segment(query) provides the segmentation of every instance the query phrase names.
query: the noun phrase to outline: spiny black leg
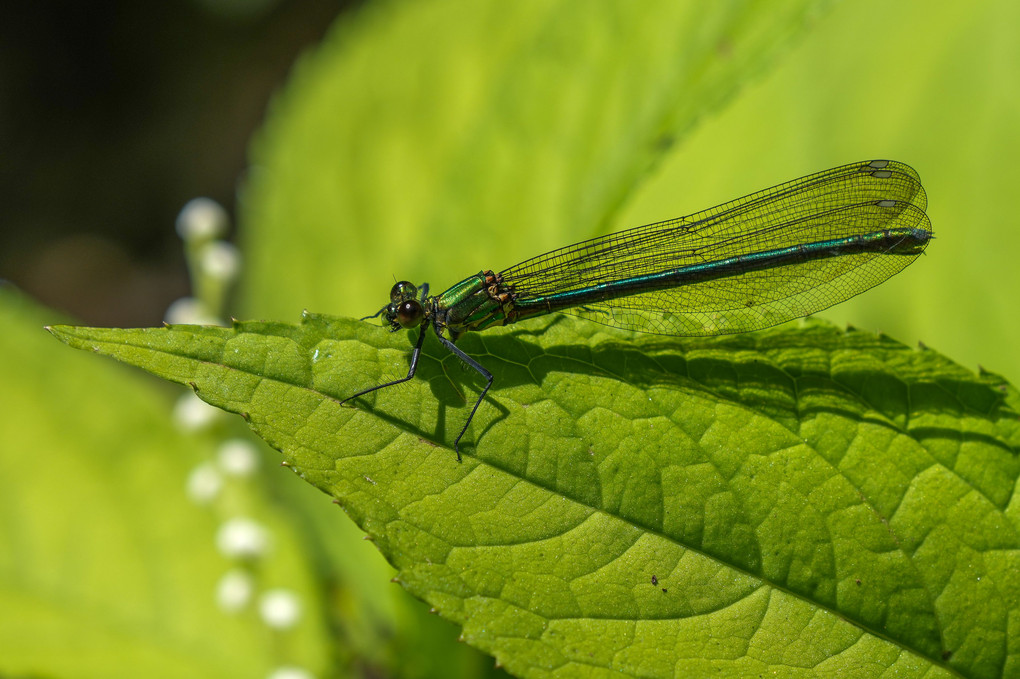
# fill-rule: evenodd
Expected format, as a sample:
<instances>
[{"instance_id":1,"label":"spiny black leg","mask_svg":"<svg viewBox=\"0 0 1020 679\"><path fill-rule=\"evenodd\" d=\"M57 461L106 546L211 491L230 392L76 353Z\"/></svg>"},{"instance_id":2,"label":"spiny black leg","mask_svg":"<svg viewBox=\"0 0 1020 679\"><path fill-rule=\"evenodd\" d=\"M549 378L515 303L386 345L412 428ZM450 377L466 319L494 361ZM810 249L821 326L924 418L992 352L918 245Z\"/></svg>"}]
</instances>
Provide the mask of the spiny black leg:
<instances>
[{"instance_id":1,"label":"spiny black leg","mask_svg":"<svg viewBox=\"0 0 1020 679\"><path fill-rule=\"evenodd\" d=\"M364 390L350 396L340 401L340 406L348 401L380 389L396 385L410 380L415 375L427 328L427 326L421 326L420 333L413 352L409 372L405 377Z\"/></svg>"},{"instance_id":2,"label":"spiny black leg","mask_svg":"<svg viewBox=\"0 0 1020 679\"><path fill-rule=\"evenodd\" d=\"M461 350L452 342L437 332L438 338L449 350L466 364L480 373L488 382L481 392L466 422L455 440L455 450L458 462L463 462L459 450L459 443L471 422L479 406L483 400L488 390L493 385L493 375L479 363Z\"/></svg>"}]
</instances>

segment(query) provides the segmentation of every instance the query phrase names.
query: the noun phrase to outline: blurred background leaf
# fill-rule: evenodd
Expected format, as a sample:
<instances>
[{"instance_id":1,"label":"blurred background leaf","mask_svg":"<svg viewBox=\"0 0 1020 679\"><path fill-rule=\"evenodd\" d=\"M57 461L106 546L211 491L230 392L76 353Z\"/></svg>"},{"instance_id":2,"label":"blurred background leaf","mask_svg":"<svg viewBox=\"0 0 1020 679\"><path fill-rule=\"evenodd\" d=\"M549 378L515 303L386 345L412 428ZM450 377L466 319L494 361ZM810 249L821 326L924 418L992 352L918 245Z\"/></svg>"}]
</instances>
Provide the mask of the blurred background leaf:
<instances>
[{"instance_id":1,"label":"blurred background leaf","mask_svg":"<svg viewBox=\"0 0 1020 679\"><path fill-rule=\"evenodd\" d=\"M253 168L245 191L243 245L249 262L242 296L248 315L279 318L293 312L295 301L311 309L361 316L380 307L393 280L430 281L441 289L483 268L499 268L607 230L621 205L652 167L704 116L770 63L829 2L644 3L639 11L614 1L479 3L442 0L408 4L392 15L378 4L328 35L319 51L302 60L286 90L278 97L253 149Z\"/></svg>"},{"instance_id":2,"label":"blurred background leaf","mask_svg":"<svg viewBox=\"0 0 1020 679\"><path fill-rule=\"evenodd\" d=\"M115 369L38 341L38 332L54 316L4 286L0 291L0 431L4 432L0 473L0 672L9 676L146 677L264 676L276 662L271 633L254 614L228 615L216 604L215 591L229 564L215 549L218 518L205 508L185 501L185 486L193 466L210 456L215 441L212 436L182 433L170 420L171 391L133 372ZM293 661L318 670L328 667L324 602L307 553L299 548L287 513L266 497L253 514L274 530L273 558L265 560L260 578L267 587L285 586L297 593L308 613L295 632L288 654Z\"/></svg>"},{"instance_id":3,"label":"blurred background leaf","mask_svg":"<svg viewBox=\"0 0 1020 679\"><path fill-rule=\"evenodd\" d=\"M1008 197L1020 178L1020 168L1011 159L1020 154L1020 136L1014 132L1020 115L1020 83L1011 66L1020 62L1020 5L991 0L969 4L965 12L951 5L916 2L859 2L838 4L772 72L750 86L719 115L706 120L622 211L615 226L646 222L674 209L683 214L701 205L710 205L781 178L859 158L891 156L918 169L929 198L928 211L936 237L929 251L906 272L865 294L821 315L834 321L886 332L908 344L920 340L969 366L983 365L1016 380L1020 377L1020 356L1011 347L1020 327L1020 314L1014 313L1020 286L1020 269L1011 263L1020 235Z\"/></svg>"},{"instance_id":4,"label":"blurred background leaf","mask_svg":"<svg viewBox=\"0 0 1020 679\"><path fill-rule=\"evenodd\" d=\"M745 14L675 9L674 23L647 8L622 16L611 31L594 28L590 4L563 19L546 2L490 18L484 2L460 12L449 3L421 3L393 18L374 7L338 30L300 66L255 146L242 238L249 260L243 300L249 316L286 318L295 306L358 316L379 309L394 279L426 280L440 289L481 268L500 269L546 250L600 233L690 213L767 186L839 164L876 157L899 159L917 168L925 184L936 239L927 255L902 276L824 315L833 320L888 332L908 342L923 340L965 360L1020 376L1020 358L1007 349L1020 321L1011 309L1020 285L1020 272L1007 261L1016 232L1005 196L1020 175L1011 159L1020 148L1013 122L1020 117L1020 85L1010 69L1020 58L1020 30L1015 3L990 0L960 9L905 1L841 3L822 19L773 2ZM442 34L444 47L409 61L401 50ZM802 42L778 41L795 19L811 26ZM780 48L788 50L772 72L751 80ZM748 67L741 35L761 49ZM472 21L497 24L483 39ZM507 55L520 69L499 70ZM640 65L658 56L655 69Z\"/></svg>"}]
</instances>

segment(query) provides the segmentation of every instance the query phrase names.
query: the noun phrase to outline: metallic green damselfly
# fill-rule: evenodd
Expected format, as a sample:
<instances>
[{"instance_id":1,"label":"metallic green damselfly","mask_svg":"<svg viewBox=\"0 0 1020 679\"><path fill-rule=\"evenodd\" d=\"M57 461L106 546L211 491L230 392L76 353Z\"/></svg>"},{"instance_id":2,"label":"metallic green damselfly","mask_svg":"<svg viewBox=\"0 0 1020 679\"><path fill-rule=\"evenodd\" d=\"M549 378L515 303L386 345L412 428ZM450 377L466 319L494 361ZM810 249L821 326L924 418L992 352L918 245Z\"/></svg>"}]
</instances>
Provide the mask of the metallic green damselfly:
<instances>
[{"instance_id":1,"label":"metallic green damselfly","mask_svg":"<svg viewBox=\"0 0 1020 679\"><path fill-rule=\"evenodd\" d=\"M621 231L548 252L498 273L486 269L467 278L438 295L430 296L428 283L417 287L403 280L392 287L389 303L368 319L381 316L392 330L420 328L407 376L356 393L342 402L414 378L428 325L448 350L487 380L454 444L460 461L459 443L494 380L492 373L453 344L460 334L555 312L565 312L610 326L665 335L700 336L745 332L765 328L825 309L871 288L900 271L921 254L932 237L925 194L916 171L899 161L873 160L833 168L770 188L689 216Z\"/></svg>"}]
</instances>

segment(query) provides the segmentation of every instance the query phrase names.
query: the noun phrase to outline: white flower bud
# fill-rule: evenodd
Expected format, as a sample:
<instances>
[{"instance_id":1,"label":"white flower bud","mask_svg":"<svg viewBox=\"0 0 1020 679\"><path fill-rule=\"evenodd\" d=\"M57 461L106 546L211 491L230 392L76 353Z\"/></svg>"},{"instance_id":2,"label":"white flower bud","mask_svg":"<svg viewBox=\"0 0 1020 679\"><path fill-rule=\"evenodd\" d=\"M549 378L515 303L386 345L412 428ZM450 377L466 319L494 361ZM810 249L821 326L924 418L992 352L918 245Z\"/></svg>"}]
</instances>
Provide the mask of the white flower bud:
<instances>
[{"instance_id":1,"label":"white flower bud","mask_svg":"<svg viewBox=\"0 0 1020 679\"><path fill-rule=\"evenodd\" d=\"M258 452L250 441L238 438L234 438L224 442L219 446L217 460L219 467L225 475L243 478L251 476L257 468L259 460Z\"/></svg>"},{"instance_id":2,"label":"white flower bud","mask_svg":"<svg viewBox=\"0 0 1020 679\"><path fill-rule=\"evenodd\" d=\"M234 569L225 573L218 583L216 595L217 604L225 611L229 613L236 613L245 608L251 600L254 589L254 585L251 575L246 571L239 569Z\"/></svg>"},{"instance_id":3,"label":"white flower bud","mask_svg":"<svg viewBox=\"0 0 1020 679\"><path fill-rule=\"evenodd\" d=\"M268 546L268 536L266 531L260 523L244 518L235 518L224 523L218 531L216 540L219 550L226 556L233 558L256 558L265 554Z\"/></svg>"},{"instance_id":4,"label":"white flower bud","mask_svg":"<svg viewBox=\"0 0 1020 679\"><path fill-rule=\"evenodd\" d=\"M222 487L222 477L215 467L210 463L202 463L194 468L189 475L187 480L186 491L189 498L198 504L208 504L218 495Z\"/></svg>"},{"instance_id":5,"label":"white flower bud","mask_svg":"<svg viewBox=\"0 0 1020 679\"><path fill-rule=\"evenodd\" d=\"M173 412L173 419L176 425L181 429L189 432L196 431L206 428L221 415L222 411L202 401L192 390L182 395L176 403Z\"/></svg>"},{"instance_id":6,"label":"white flower bud","mask_svg":"<svg viewBox=\"0 0 1020 679\"><path fill-rule=\"evenodd\" d=\"M221 205L212 199L201 197L190 200L177 215L176 230L179 236L185 241L206 240L223 237L226 233L229 220L227 213Z\"/></svg>"},{"instance_id":7,"label":"white flower bud","mask_svg":"<svg viewBox=\"0 0 1020 679\"><path fill-rule=\"evenodd\" d=\"M300 617L300 605L296 596L292 591L284 589L276 589L265 592L260 599L259 606L260 615L266 624L275 629L289 629L297 623Z\"/></svg>"}]
</instances>

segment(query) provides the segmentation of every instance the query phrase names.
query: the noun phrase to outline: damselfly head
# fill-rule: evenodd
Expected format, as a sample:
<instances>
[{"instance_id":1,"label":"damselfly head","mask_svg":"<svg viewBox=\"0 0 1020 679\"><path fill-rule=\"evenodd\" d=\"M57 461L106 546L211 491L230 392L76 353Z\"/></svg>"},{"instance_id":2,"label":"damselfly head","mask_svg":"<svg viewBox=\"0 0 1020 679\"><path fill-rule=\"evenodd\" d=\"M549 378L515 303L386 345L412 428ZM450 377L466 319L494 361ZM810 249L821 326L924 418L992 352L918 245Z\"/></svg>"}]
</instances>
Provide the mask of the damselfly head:
<instances>
[{"instance_id":1,"label":"damselfly head","mask_svg":"<svg viewBox=\"0 0 1020 679\"><path fill-rule=\"evenodd\" d=\"M390 294L391 302L385 310L385 318L389 323L393 332L402 329L409 329L419 326L424 318L424 310L421 303L417 300L418 291L417 287L408 281L399 281L393 287Z\"/></svg>"}]
</instances>

